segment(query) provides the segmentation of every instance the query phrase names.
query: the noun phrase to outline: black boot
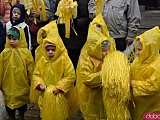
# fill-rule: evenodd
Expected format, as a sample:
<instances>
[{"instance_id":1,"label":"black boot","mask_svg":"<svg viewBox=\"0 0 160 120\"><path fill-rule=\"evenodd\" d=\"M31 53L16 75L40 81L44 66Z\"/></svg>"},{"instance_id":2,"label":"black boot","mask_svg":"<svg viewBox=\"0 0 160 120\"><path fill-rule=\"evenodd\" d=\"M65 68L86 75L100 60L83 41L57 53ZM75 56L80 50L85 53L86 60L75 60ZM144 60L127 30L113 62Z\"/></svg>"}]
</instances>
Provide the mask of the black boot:
<instances>
[{"instance_id":1,"label":"black boot","mask_svg":"<svg viewBox=\"0 0 160 120\"><path fill-rule=\"evenodd\" d=\"M24 112L23 111L19 111L18 120L24 120Z\"/></svg>"},{"instance_id":2,"label":"black boot","mask_svg":"<svg viewBox=\"0 0 160 120\"><path fill-rule=\"evenodd\" d=\"M16 120L15 116L9 116L9 120Z\"/></svg>"}]
</instances>

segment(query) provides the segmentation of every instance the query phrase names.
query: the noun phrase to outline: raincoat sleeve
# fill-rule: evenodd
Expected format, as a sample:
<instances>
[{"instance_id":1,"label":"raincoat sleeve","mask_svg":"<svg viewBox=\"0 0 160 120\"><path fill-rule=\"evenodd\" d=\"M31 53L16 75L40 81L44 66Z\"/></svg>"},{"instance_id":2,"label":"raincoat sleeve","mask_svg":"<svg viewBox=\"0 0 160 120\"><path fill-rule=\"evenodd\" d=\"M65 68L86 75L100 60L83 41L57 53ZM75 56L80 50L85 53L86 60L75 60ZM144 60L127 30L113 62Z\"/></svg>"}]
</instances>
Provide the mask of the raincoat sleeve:
<instances>
[{"instance_id":1,"label":"raincoat sleeve","mask_svg":"<svg viewBox=\"0 0 160 120\"><path fill-rule=\"evenodd\" d=\"M100 71L94 72L93 71L93 67L94 67L89 58L88 56L87 58L82 60L82 64L83 62L80 72L82 73L80 73L82 76L82 80L85 85L90 88L93 88L101 86L102 80L101 82L100 75Z\"/></svg>"},{"instance_id":2,"label":"raincoat sleeve","mask_svg":"<svg viewBox=\"0 0 160 120\"><path fill-rule=\"evenodd\" d=\"M39 67L40 62L37 62L37 63L34 70L33 75L33 89L36 89L37 86L41 84L44 85L45 85L45 83L43 79L42 78L41 70L40 65Z\"/></svg>"},{"instance_id":3,"label":"raincoat sleeve","mask_svg":"<svg viewBox=\"0 0 160 120\"><path fill-rule=\"evenodd\" d=\"M29 53L27 60L27 72L29 80L30 85L31 84L32 76L34 68L34 60L29 50L28 53L29 51L28 55Z\"/></svg>"},{"instance_id":4,"label":"raincoat sleeve","mask_svg":"<svg viewBox=\"0 0 160 120\"><path fill-rule=\"evenodd\" d=\"M66 93L66 92L70 91L68 90L74 86L75 79L76 80L74 68L72 63L68 56L66 56L64 62L65 60L63 67L64 65L64 71L63 76L56 86L56 88L60 89L61 90Z\"/></svg>"},{"instance_id":5,"label":"raincoat sleeve","mask_svg":"<svg viewBox=\"0 0 160 120\"><path fill-rule=\"evenodd\" d=\"M132 84L133 90L134 97L135 96L147 96L156 94L160 92L160 71L155 68L151 67L153 68L150 68L150 72L152 73L151 76L147 79L143 81L138 80L134 80L136 81Z\"/></svg>"}]
</instances>

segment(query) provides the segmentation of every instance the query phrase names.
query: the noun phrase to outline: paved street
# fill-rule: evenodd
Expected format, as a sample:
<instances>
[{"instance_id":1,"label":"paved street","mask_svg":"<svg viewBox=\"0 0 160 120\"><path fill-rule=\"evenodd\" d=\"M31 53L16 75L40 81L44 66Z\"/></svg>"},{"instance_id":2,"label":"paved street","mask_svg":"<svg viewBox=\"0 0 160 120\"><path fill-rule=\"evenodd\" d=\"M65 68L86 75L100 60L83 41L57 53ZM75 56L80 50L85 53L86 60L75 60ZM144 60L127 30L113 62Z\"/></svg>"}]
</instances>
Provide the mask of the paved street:
<instances>
[{"instance_id":1,"label":"paved street","mask_svg":"<svg viewBox=\"0 0 160 120\"><path fill-rule=\"evenodd\" d=\"M40 118L40 114L39 110L36 109L33 104L28 104L28 109L26 113L25 114L25 120L42 120ZM81 115L82 114L78 113L74 115L68 120L81 120ZM16 119L18 117L18 113L16 113Z\"/></svg>"}]
</instances>

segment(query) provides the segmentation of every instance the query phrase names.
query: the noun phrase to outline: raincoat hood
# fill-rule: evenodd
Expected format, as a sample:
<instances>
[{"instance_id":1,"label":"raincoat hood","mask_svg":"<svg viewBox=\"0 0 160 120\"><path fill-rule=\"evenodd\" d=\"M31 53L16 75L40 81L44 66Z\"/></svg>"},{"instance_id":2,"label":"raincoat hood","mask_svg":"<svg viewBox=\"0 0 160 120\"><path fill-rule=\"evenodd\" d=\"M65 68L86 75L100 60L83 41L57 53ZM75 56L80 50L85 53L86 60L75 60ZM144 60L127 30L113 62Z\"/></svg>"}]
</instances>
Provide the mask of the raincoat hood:
<instances>
[{"instance_id":1,"label":"raincoat hood","mask_svg":"<svg viewBox=\"0 0 160 120\"><path fill-rule=\"evenodd\" d=\"M86 44L87 50L89 55L100 60L102 59L102 50L101 43L106 40L110 42L110 51L114 51L116 50L115 45L114 39L110 37L109 32L107 28L105 23L101 14L100 14L96 16L90 24L89 28L90 26L90 28L88 32L87 40ZM101 31L100 31L94 26L95 24L99 26L100 26Z\"/></svg>"},{"instance_id":2,"label":"raincoat hood","mask_svg":"<svg viewBox=\"0 0 160 120\"><path fill-rule=\"evenodd\" d=\"M23 4L16 4L11 8L10 13L10 20L13 26L18 24L22 22L24 22L25 18L25 14L26 14L25 8ZM13 10L15 7L19 9L20 9L21 13L20 18L18 20L14 21L13 18Z\"/></svg>"},{"instance_id":3,"label":"raincoat hood","mask_svg":"<svg viewBox=\"0 0 160 120\"><path fill-rule=\"evenodd\" d=\"M149 63L153 62L156 57L157 56L159 55L160 41L160 30L158 26L157 26L153 28L152 29L145 32L143 34L136 37L136 41L139 40L140 40L140 41L142 45L142 50L140 56L137 57L138 61L142 63L145 62L145 63ZM135 49L137 50L136 46Z\"/></svg>"},{"instance_id":4,"label":"raincoat hood","mask_svg":"<svg viewBox=\"0 0 160 120\"><path fill-rule=\"evenodd\" d=\"M27 48L27 45L24 31L23 29L16 26L12 26L19 30L20 36L19 43L17 47L16 46L16 50L18 48ZM8 41L8 37L6 37L6 43L5 48L12 48L12 45L11 47Z\"/></svg>"},{"instance_id":5,"label":"raincoat hood","mask_svg":"<svg viewBox=\"0 0 160 120\"><path fill-rule=\"evenodd\" d=\"M60 37L56 36L54 38L50 36L49 36L43 40L42 46L44 54L44 58L45 56L48 60L49 58L47 55L45 48L45 44L48 42L53 43L56 47L55 54L53 58L51 59L53 60L57 59L65 50L65 49L64 45L60 42L59 43L59 38Z\"/></svg>"},{"instance_id":6,"label":"raincoat hood","mask_svg":"<svg viewBox=\"0 0 160 120\"><path fill-rule=\"evenodd\" d=\"M53 38L58 40L56 40L57 42L60 46L63 45L62 49L64 48L66 52L67 52L66 48L65 48L62 40L60 36L59 35L58 29L57 26L56 20L55 20L53 21L52 21L43 27L42 26L38 32L37 37L37 42L40 44L37 48L35 52L36 56L35 57L35 62L37 62L42 56L41 52L42 54L44 50L44 48L43 50L42 44L45 38L50 37L48 38L51 39L49 38L53 39ZM44 35L45 37L44 39L43 37Z\"/></svg>"},{"instance_id":7,"label":"raincoat hood","mask_svg":"<svg viewBox=\"0 0 160 120\"><path fill-rule=\"evenodd\" d=\"M45 33L47 37L48 35L53 37L54 39L55 35L58 36L59 36L57 25L56 20L55 20L53 21L52 21L43 27L42 26L38 32L37 37L37 42L40 44L44 43L43 42L43 38L42 35L44 31L44 35ZM61 39L60 37L59 39Z\"/></svg>"}]
</instances>

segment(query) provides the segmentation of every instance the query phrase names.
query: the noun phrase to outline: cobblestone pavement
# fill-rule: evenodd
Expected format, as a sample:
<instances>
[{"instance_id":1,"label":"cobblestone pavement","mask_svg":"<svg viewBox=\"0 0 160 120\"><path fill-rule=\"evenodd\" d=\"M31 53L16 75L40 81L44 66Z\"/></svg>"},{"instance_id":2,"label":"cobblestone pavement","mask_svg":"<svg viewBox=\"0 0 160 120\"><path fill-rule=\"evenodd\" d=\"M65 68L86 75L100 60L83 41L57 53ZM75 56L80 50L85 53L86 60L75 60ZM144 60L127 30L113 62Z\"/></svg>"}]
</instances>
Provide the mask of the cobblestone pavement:
<instances>
[{"instance_id":1,"label":"cobblestone pavement","mask_svg":"<svg viewBox=\"0 0 160 120\"><path fill-rule=\"evenodd\" d=\"M35 104L28 104L28 108L25 114L25 120L41 120L40 117L40 113L38 109L33 105ZM76 113L76 114L72 116L69 120L82 120L81 113ZM18 113L16 111L16 119L18 117ZM7 118L8 120L8 117Z\"/></svg>"}]
</instances>

